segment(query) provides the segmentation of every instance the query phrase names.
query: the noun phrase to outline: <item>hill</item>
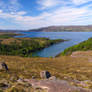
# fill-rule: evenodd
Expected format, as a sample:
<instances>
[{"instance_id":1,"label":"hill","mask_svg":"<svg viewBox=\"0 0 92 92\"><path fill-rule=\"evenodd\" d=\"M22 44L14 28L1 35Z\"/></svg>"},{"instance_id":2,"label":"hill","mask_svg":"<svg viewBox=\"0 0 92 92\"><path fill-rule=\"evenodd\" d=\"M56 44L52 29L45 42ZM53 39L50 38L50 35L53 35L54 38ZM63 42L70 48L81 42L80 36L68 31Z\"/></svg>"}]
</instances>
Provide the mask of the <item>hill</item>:
<instances>
[{"instance_id":1,"label":"hill","mask_svg":"<svg viewBox=\"0 0 92 92\"><path fill-rule=\"evenodd\" d=\"M31 50L35 50L38 49L39 46L42 46L45 44L46 47L48 42L48 44L52 44L56 43L62 40L50 40L47 38L14 38L12 37L17 35L15 34L5 34L1 33L0 36L0 58L0 92L87 92L92 92L90 89L92 89L92 60L92 51L88 52L82 52L82 54L80 53L82 57L78 56L75 52L73 55L74 56L61 56L57 58L48 58L34 57L36 58L28 57L21 57L21 53L17 53L20 52L20 50L24 49L28 52L29 52L30 48L28 47L31 47ZM48 79L45 80L41 79L40 74L41 71L42 71L46 70L50 72L53 78L54 75L56 78L55 80L51 79L52 80ZM84 42L87 47L91 48L92 44L91 45L92 39L91 37L89 40ZM5 71L1 66L2 62L5 62L9 69L9 71ZM42 86L42 89L33 87L35 85L38 87ZM69 91L71 90L69 89L78 89L78 91L76 90ZM30 53L25 53L27 54L25 55L30 55ZM20 46L25 47L20 49ZM25 81L23 80L27 80L30 81L29 82ZM86 91L86 89L90 90L91 91ZM67 91L62 91L64 90L69 90ZM37 48L32 48L32 47L36 47ZM33 80L33 78L35 78L34 81ZM81 86L81 90L79 90L80 88ZM84 89L85 87L85 91L83 91ZM49 91L46 90L50 89L49 90ZM12 56L15 55L17 56ZM42 90L45 89L44 91ZM33 83L32 85L32 81ZM39 45L38 44L39 42ZM89 44L86 44L87 43ZM37 91L34 91L35 90Z\"/></svg>"},{"instance_id":2,"label":"hill","mask_svg":"<svg viewBox=\"0 0 92 92\"><path fill-rule=\"evenodd\" d=\"M18 32L22 32L26 31L33 32L92 32L92 25L88 25L82 26L84 25L78 26L80 25L76 26L53 26L43 27L35 29L25 30L12 30L14 29L10 30L6 30L2 29L4 30L0 29L0 32L13 32L11 33Z\"/></svg>"},{"instance_id":3,"label":"hill","mask_svg":"<svg viewBox=\"0 0 92 92\"><path fill-rule=\"evenodd\" d=\"M92 38L89 38L89 39L78 44L68 48L64 50L61 54L62 55L69 55L73 53L71 52L80 51L87 51L92 50Z\"/></svg>"},{"instance_id":4,"label":"hill","mask_svg":"<svg viewBox=\"0 0 92 92\"><path fill-rule=\"evenodd\" d=\"M37 32L91 32L92 30L92 25L87 25L89 26L51 26L42 28L29 30L29 31L34 32L34 31Z\"/></svg>"},{"instance_id":5,"label":"hill","mask_svg":"<svg viewBox=\"0 0 92 92\"><path fill-rule=\"evenodd\" d=\"M7 73L3 70L0 70L0 89L4 91L0 91L1 92L31 92L31 91L33 92L30 85L26 83L26 84L22 82L21 83L21 79L32 79L32 76L35 76L39 81L40 77L40 73L41 71L46 70L50 72L52 76L56 76L58 79L65 80L69 82L69 84L73 85L77 87L88 88L92 89L92 62L89 62L87 57L80 57L74 58L70 56L64 56L57 58L25 58L17 56L0 56L0 61L4 61L8 65L9 71L9 73ZM6 89L2 88L5 87L5 84L9 85ZM72 91L75 92L87 92L85 91ZM45 92L43 91L36 91L39 92ZM16 81L20 79L20 82ZM49 91L44 91L47 92ZM64 91L67 92L69 91ZM66 84L65 86L67 86ZM29 91L27 91L28 89ZM69 92L71 92L70 90ZM30 90L29 89L30 87Z\"/></svg>"}]
</instances>

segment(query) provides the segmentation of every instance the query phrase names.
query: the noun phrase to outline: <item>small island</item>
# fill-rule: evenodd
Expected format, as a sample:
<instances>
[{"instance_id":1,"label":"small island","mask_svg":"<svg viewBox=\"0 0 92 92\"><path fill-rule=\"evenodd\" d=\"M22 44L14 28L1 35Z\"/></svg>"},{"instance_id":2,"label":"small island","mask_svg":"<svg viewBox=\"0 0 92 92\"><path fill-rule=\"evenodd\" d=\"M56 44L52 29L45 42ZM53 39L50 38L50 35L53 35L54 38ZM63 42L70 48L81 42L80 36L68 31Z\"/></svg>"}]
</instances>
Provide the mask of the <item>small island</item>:
<instances>
[{"instance_id":1,"label":"small island","mask_svg":"<svg viewBox=\"0 0 92 92\"><path fill-rule=\"evenodd\" d=\"M16 38L14 37L20 34L10 33L1 33L0 36L0 55L12 55L19 56L28 57L32 57L32 53L36 52L37 51L41 50L49 46L57 43L63 42L66 40L61 39L51 40L48 38Z\"/></svg>"}]
</instances>

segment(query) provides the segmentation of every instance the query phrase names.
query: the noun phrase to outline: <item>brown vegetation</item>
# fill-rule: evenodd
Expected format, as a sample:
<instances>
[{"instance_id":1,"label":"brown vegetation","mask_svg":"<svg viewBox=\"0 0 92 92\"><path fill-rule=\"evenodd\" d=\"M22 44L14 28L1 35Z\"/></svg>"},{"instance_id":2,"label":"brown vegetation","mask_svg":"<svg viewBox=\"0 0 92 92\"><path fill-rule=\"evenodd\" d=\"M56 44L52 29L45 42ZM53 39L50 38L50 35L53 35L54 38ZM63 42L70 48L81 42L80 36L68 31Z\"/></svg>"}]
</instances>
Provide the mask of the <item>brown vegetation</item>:
<instances>
[{"instance_id":1,"label":"brown vegetation","mask_svg":"<svg viewBox=\"0 0 92 92\"><path fill-rule=\"evenodd\" d=\"M46 70L48 70L53 75L62 80L66 80L70 82L70 84L75 85L81 87L88 88L92 88L92 62L89 62L87 57L78 57L64 56L57 58L26 58L15 56L0 56L0 61L5 61L9 68L9 73L3 72L5 71L0 71L0 80L4 79L4 78L9 81L10 81L13 76L15 81L18 78L31 79L33 75L34 76L38 79L40 79L39 75L41 71ZM76 83L76 81L78 81L81 83ZM85 84L81 84L82 81Z\"/></svg>"}]
</instances>

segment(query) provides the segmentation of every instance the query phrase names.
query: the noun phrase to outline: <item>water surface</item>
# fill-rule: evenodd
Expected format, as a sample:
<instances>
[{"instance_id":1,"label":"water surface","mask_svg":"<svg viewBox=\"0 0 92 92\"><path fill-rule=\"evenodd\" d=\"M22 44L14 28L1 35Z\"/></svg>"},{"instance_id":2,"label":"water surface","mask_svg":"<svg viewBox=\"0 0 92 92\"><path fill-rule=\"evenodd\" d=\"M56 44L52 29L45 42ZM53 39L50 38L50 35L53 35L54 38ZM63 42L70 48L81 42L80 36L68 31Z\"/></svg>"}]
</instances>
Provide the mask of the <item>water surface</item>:
<instances>
[{"instance_id":1,"label":"water surface","mask_svg":"<svg viewBox=\"0 0 92 92\"><path fill-rule=\"evenodd\" d=\"M49 47L35 53L34 52L34 56L47 57L54 57L63 51L65 51L63 50L69 47L79 43L83 41L88 39L88 38L92 37L92 32L20 32L25 35L19 36L16 37L44 37L52 39L66 39L64 40L71 39L68 41L63 42L56 44L55 44Z\"/></svg>"}]
</instances>

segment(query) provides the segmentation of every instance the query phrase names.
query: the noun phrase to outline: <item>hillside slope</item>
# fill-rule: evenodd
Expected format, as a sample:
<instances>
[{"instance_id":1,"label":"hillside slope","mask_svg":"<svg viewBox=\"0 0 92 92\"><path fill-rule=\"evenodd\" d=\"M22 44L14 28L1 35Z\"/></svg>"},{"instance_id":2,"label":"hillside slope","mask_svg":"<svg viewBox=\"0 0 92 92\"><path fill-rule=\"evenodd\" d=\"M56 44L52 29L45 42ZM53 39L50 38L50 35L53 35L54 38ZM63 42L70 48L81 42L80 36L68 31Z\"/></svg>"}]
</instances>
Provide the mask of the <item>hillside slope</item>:
<instances>
[{"instance_id":1,"label":"hillside slope","mask_svg":"<svg viewBox=\"0 0 92 92\"><path fill-rule=\"evenodd\" d=\"M78 44L71 47L65 49L61 54L62 55L69 55L73 53L71 52L80 51L87 51L92 50L92 38L89 38L89 39Z\"/></svg>"},{"instance_id":2,"label":"hillside slope","mask_svg":"<svg viewBox=\"0 0 92 92\"><path fill-rule=\"evenodd\" d=\"M51 26L37 29L29 30L29 31L33 32L31 31L35 32L33 31L38 32L68 32L66 31L71 32L88 32L92 31L92 26L90 25L88 26Z\"/></svg>"},{"instance_id":3,"label":"hillside slope","mask_svg":"<svg viewBox=\"0 0 92 92\"><path fill-rule=\"evenodd\" d=\"M88 58L86 57L78 57L64 56L57 58L26 58L15 56L0 56L0 61L4 61L8 66L9 70L9 73L4 72L6 71L0 70L0 85L2 85L1 83L3 80L3 83L8 83L10 86L6 89L9 90L20 90L18 91L4 91L7 92L26 92L28 91L23 91L24 89L27 90L28 88L27 83L26 86L25 86L21 86L24 85L22 82L22 85L21 84L17 84L17 80L20 79L32 79L32 76L34 76L37 78L35 79L40 79L40 72L44 70L50 71L49 72L53 75L51 76L56 76L58 79L65 80L69 82L69 84L73 85L77 87L88 88L92 89L92 62L89 62ZM0 89L2 89L2 86L0 86ZM78 91L81 92L83 91ZM29 87L31 87L30 85ZM1 90L0 92L2 92ZM30 92L29 90L28 92ZM39 92L38 90L37 92Z\"/></svg>"}]
</instances>

